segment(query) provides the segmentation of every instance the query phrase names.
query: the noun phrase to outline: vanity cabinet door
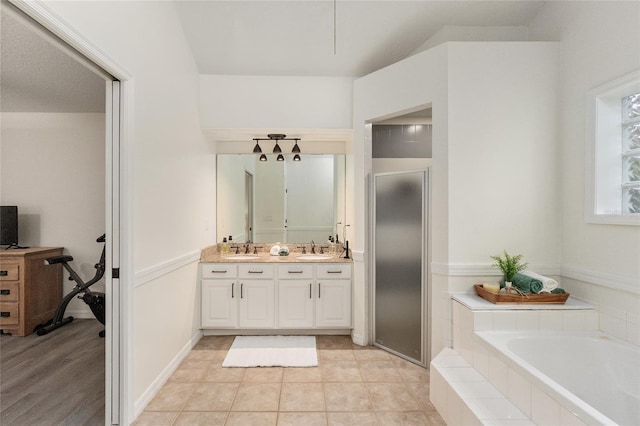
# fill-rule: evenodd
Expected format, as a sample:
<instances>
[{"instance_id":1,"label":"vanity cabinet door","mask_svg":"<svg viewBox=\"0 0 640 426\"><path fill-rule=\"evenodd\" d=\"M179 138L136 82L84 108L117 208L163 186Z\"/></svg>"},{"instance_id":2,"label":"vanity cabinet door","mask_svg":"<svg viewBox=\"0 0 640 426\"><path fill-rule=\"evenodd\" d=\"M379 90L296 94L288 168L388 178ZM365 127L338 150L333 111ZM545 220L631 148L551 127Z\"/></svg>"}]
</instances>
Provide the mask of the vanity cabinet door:
<instances>
[{"instance_id":1,"label":"vanity cabinet door","mask_svg":"<svg viewBox=\"0 0 640 426\"><path fill-rule=\"evenodd\" d=\"M305 280L279 280L278 307L278 326L281 328L311 328L314 324L314 309L313 284L311 279Z\"/></svg>"},{"instance_id":2,"label":"vanity cabinet door","mask_svg":"<svg viewBox=\"0 0 640 426\"><path fill-rule=\"evenodd\" d=\"M202 299L202 327L230 328L237 327L238 323L238 317L237 313L238 305L238 290L236 280L222 279L203 279L201 291Z\"/></svg>"},{"instance_id":3,"label":"vanity cabinet door","mask_svg":"<svg viewBox=\"0 0 640 426\"><path fill-rule=\"evenodd\" d=\"M316 308L316 327L327 328L338 328L351 327L352 322L351 317L351 280L337 280L325 279L323 280L318 280L314 295Z\"/></svg>"},{"instance_id":4,"label":"vanity cabinet door","mask_svg":"<svg viewBox=\"0 0 640 426\"><path fill-rule=\"evenodd\" d=\"M242 328L273 328L275 325L275 301L274 280L262 280L240 279L240 286L239 313L239 326Z\"/></svg>"}]
</instances>

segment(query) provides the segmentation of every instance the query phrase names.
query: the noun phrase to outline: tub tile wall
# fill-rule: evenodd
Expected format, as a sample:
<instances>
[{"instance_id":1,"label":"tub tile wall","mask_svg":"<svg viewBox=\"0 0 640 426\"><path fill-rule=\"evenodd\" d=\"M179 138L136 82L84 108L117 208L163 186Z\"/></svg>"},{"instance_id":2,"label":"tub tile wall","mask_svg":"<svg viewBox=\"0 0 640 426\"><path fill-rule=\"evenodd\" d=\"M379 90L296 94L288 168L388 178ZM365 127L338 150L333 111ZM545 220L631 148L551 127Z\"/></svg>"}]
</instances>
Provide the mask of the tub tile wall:
<instances>
[{"instance_id":1,"label":"tub tile wall","mask_svg":"<svg viewBox=\"0 0 640 426\"><path fill-rule=\"evenodd\" d=\"M560 405L554 400L536 387L533 387L531 396L532 412L531 417L534 423L541 425L560 425Z\"/></svg>"},{"instance_id":2,"label":"tub tile wall","mask_svg":"<svg viewBox=\"0 0 640 426\"><path fill-rule=\"evenodd\" d=\"M430 393L431 401L447 423L453 425L462 424L466 426L486 425L503 426L512 426L516 425L529 426L533 425L526 415L512 403L494 386L483 377L453 349L445 348L431 363Z\"/></svg>"},{"instance_id":3,"label":"tub tile wall","mask_svg":"<svg viewBox=\"0 0 640 426\"><path fill-rule=\"evenodd\" d=\"M524 378L521 374L512 369L509 369L507 381L507 398L511 401L529 418L531 417L531 399L532 387L529 381Z\"/></svg>"}]
</instances>

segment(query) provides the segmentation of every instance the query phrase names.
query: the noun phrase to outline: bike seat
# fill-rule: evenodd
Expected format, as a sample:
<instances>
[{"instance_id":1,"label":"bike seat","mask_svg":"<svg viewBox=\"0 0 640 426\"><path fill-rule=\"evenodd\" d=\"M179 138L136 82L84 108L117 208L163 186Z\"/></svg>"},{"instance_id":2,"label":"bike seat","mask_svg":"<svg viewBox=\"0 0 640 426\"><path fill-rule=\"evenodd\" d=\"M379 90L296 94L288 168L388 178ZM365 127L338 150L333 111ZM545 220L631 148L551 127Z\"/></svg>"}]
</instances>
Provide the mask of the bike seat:
<instances>
[{"instance_id":1,"label":"bike seat","mask_svg":"<svg viewBox=\"0 0 640 426\"><path fill-rule=\"evenodd\" d=\"M53 257L49 258L46 258L46 262L50 265L61 263L66 263L72 261L73 261L73 257L69 255L62 255Z\"/></svg>"},{"instance_id":2,"label":"bike seat","mask_svg":"<svg viewBox=\"0 0 640 426\"><path fill-rule=\"evenodd\" d=\"M105 242L105 238L106 234L102 234L96 241L96 242L101 243L101 242Z\"/></svg>"}]
</instances>

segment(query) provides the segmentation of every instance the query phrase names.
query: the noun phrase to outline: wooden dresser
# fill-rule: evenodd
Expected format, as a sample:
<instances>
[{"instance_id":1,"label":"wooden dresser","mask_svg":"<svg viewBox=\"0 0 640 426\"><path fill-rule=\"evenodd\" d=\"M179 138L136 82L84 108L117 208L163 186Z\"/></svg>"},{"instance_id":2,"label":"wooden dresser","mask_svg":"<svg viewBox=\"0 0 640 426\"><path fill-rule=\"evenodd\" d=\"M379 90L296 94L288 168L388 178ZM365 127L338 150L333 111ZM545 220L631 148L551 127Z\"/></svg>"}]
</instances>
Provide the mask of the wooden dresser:
<instances>
[{"instance_id":1,"label":"wooden dresser","mask_svg":"<svg viewBox=\"0 0 640 426\"><path fill-rule=\"evenodd\" d=\"M3 332L18 336L25 336L33 332L34 327L52 318L56 308L62 297L62 264L49 265L45 263L46 258L63 254L63 248L57 247L0 250L0 328Z\"/></svg>"}]
</instances>

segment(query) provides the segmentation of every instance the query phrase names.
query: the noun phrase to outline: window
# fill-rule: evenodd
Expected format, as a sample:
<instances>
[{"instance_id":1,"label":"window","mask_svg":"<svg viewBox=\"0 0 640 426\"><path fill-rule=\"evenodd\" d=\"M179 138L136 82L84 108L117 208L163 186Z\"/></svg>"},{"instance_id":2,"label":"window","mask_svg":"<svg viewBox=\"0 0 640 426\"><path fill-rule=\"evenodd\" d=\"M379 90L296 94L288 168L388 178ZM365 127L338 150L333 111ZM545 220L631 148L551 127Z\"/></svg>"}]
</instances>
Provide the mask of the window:
<instances>
[{"instance_id":1,"label":"window","mask_svg":"<svg viewBox=\"0 0 640 426\"><path fill-rule=\"evenodd\" d=\"M600 223L630 225L640 225L640 70L590 91L587 98L589 115L587 119L589 147L586 168L586 181L587 185L585 218L588 223Z\"/></svg>"}]
</instances>

